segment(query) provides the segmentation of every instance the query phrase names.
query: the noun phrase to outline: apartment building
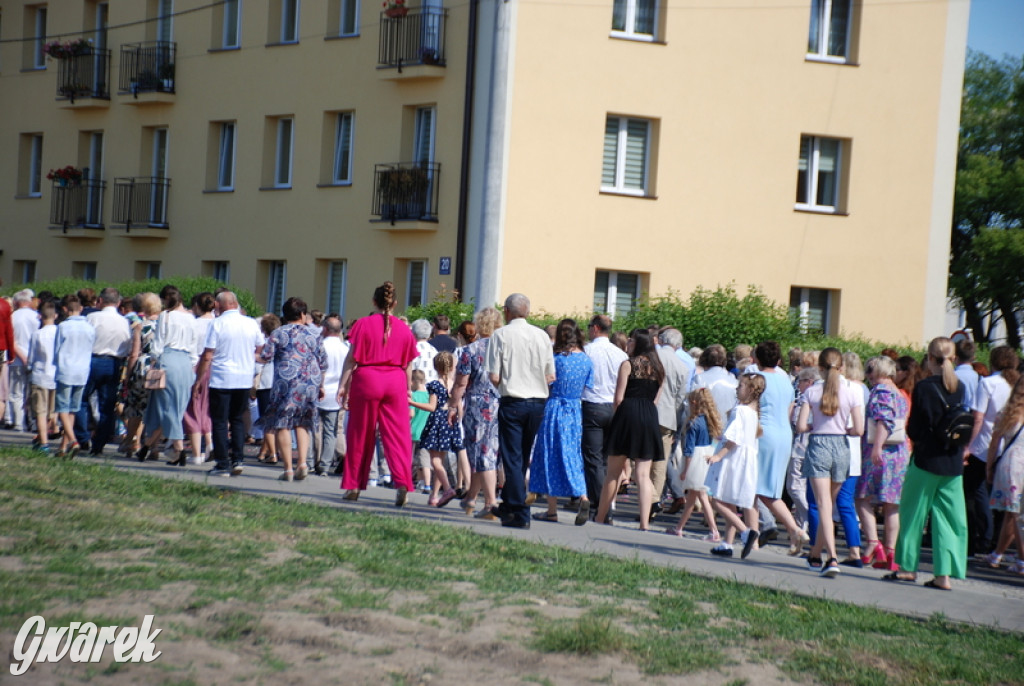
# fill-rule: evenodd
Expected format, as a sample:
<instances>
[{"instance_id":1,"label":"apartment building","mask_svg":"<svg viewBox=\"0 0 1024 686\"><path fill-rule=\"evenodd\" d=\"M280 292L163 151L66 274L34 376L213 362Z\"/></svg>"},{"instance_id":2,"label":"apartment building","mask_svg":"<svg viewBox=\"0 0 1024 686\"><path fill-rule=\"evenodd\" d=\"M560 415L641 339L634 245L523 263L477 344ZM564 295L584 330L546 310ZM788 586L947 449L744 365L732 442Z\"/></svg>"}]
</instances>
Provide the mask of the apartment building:
<instances>
[{"instance_id":1,"label":"apartment building","mask_svg":"<svg viewBox=\"0 0 1024 686\"><path fill-rule=\"evenodd\" d=\"M941 333L968 4L952 0L749 0L739 3L698 0L426 0L405 9L357 0L51 0L45 3L0 1L0 231L0 276L12 282L72 275L110 279L203 272L251 289L272 309L292 294L351 319L367 312L373 286L392 278L405 305L426 299L443 284L483 304L520 290L551 312L625 311L646 293L751 283L805 313L813 327L914 342ZM71 165L70 179L47 179L47 172Z\"/></svg>"}]
</instances>

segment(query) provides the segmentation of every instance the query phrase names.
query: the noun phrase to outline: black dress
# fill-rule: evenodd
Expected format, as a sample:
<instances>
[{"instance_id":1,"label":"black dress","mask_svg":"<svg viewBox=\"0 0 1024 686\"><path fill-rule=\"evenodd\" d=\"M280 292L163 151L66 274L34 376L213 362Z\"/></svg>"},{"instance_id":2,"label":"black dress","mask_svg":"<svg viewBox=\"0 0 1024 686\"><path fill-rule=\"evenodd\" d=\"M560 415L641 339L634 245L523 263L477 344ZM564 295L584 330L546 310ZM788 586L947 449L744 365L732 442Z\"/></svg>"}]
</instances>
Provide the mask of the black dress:
<instances>
[{"instance_id":1,"label":"black dress","mask_svg":"<svg viewBox=\"0 0 1024 686\"><path fill-rule=\"evenodd\" d=\"M660 461L665 459L657 409L654 402L661 384L646 358L639 357L629 360L630 372L623 400L616 410L611 423L606 441L606 455L624 455L630 459Z\"/></svg>"}]
</instances>

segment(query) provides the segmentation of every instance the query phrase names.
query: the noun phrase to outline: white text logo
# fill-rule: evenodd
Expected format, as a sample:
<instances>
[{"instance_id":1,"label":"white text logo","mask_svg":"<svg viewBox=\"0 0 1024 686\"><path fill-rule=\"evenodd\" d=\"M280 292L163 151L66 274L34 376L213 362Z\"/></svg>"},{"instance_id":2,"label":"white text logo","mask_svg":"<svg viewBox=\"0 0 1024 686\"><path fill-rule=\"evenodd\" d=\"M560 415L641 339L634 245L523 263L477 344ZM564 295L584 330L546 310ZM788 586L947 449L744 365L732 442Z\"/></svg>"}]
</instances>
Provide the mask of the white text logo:
<instances>
[{"instance_id":1,"label":"white text logo","mask_svg":"<svg viewBox=\"0 0 1024 686\"><path fill-rule=\"evenodd\" d=\"M128 662L151 662L161 655L162 651L156 651L153 641L162 630L151 631L153 615L145 615L141 628L113 626L98 627L92 622L73 622L68 626L47 628L43 616L30 617L23 625L17 636L12 654L17 663L11 664L10 673L17 676L25 673L33 661L41 663L48 662L55 663L67 657L71 662L99 662L107 645L112 645L114 660L119 663Z\"/></svg>"}]
</instances>

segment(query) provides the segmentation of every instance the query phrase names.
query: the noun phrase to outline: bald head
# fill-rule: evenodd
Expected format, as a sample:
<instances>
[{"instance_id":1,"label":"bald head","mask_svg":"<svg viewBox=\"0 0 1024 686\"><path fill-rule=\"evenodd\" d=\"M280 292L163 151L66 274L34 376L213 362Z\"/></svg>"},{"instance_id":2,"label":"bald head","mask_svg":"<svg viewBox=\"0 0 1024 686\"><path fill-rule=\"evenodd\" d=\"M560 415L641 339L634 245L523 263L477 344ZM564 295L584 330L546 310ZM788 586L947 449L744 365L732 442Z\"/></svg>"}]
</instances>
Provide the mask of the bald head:
<instances>
[{"instance_id":1,"label":"bald head","mask_svg":"<svg viewBox=\"0 0 1024 686\"><path fill-rule=\"evenodd\" d=\"M224 311L238 308L238 301L236 295L230 291L223 291L216 296L219 311Z\"/></svg>"}]
</instances>

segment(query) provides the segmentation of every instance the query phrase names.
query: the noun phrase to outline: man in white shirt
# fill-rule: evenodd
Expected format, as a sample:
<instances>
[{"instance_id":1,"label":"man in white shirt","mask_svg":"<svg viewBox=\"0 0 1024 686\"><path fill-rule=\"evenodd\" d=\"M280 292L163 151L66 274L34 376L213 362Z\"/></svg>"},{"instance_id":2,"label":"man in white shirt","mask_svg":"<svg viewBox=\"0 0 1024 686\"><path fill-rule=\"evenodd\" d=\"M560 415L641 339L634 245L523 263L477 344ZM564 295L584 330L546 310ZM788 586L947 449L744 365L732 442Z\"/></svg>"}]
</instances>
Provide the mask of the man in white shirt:
<instances>
[{"instance_id":1,"label":"man in white shirt","mask_svg":"<svg viewBox=\"0 0 1024 686\"><path fill-rule=\"evenodd\" d=\"M14 336L15 353L9 364L9 401L14 431L26 431L26 399L29 395L30 379L30 371L28 360L32 335L39 327L39 316L33 306L34 292L28 288L15 293L13 300L14 311L11 317Z\"/></svg>"},{"instance_id":2,"label":"man in white shirt","mask_svg":"<svg viewBox=\"0 0 1024 686\"><path fill-rule=\"evenodd\" d=\"M624 351L611 343L609 339L612 323L610 317L598 314L592 318L588 327L588 335L590 342L583 348L593 364L592 387L585 387L582 396L582 448L585 480L592 513L596 514L607 469L607 455L604 450L605 434L610 425L614 412L614 398L619 368L628 357Z\"/></svg>"},{"instance_id":3,"label":"man in white shirt","mask_svg":"<svg viewBox=\"0 0 1024 686\"><path fill-rule=\"evenodd\" d=\"M76 431L80 443L91 445L90 456L99 456L114 432L116 418L115 413L116 398L120 379L121 368L130 351L132 339L129 321L117 311L121 300L120 292L113 288L104 288L99 295L100 310L85 317L96 333L93 345L89 379L82 400L82 406L77 416ZM88 402L92 393L96 393L99 414L91 441L88 432Z\"/></svg>"},{"instance_id":4,"label":"man in white shirt","mask_svg":"<svg viewBox=\"0 0 1024 686\"><path fill-rule=\"evenodd\" d=\"M196 370L196 381L192 391L193 397L199 396L201 390L200 381L210 368L209 391L209 409L212 426L215 467L209 471L209 476L222 476L241 475L243 471L245 430L244 419L249 400L249 393L255 373L256 358L266 342L257 321L241 314L236 295L228 290L217 295L217 308L220 314L210 325L207 333L204 350Z\"/></svg>"},{"instance_id":5,"label":"man in white shirt","mask_svg":"<svg viewBox=\"0 0 1024 686\"><path fill-rule=\"evenodd\" d=\"M530 529L530 520L527 502L525 477L534 440L539 429L549 392L548 385L555 380L554 360L550 338L544 331L526 322L530 306L527 296L518 293L508 296L503 307L506 325L493 332L487 351L485 364L489 377L501 396L498 414L499 444L506 477L501 504L492 510L504 527Z\"/></svg>"},{"instance_id":6,"label":"man in white shirt","mask_svg":"<svg viewBox=\"0 0 1024 686\"><path fill-rule=\"evenodd\" d=\"M323 323L322 345L327 356L328 366L324 372L321 397L317 404L321 430L321 441L314 441L315 455L313 470L318 476L326 476L335 455L340 418L341 406L337 398L342 370L348 353L349 345L342 339L342 321L336 316L328 316Z\"/></svg>"}]
</instances>

